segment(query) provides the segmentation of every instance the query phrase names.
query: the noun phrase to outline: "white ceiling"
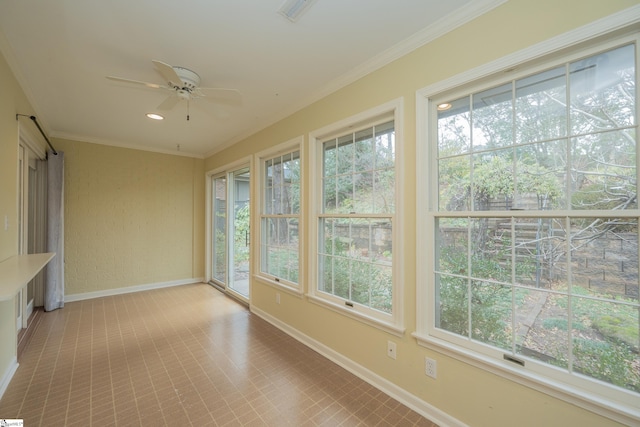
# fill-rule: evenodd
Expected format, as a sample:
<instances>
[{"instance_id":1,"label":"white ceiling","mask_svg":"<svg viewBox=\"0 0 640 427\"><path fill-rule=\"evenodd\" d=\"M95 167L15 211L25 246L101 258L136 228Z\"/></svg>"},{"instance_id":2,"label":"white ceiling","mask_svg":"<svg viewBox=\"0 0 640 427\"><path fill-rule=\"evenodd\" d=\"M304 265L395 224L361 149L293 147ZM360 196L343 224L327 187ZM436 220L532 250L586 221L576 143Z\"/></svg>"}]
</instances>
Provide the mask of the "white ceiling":
<instances>
[{"instance_id":1,"label":"white ceiling","mask_svg":"<svg viewBox=\"0 0 640 427\"><path fill-rule=\"evenodd\" d=\"M319 0L294 24L277 13L284 0L68 0L1 0L0 5L0 48L33 106L39 122L50 136L201 157L215 152L255 132L474 17L502 1L491 0ZM159 122L145 118L167 97L167 92L108 80L108 75L161 84L166 83L155 69L152 59L192 69L200 75L203 87L237 88L242 94L242 105L234 106L211 103L202 99L191 102L187 121L187 104L183 100Z\"/></svg>"}]
</instances>

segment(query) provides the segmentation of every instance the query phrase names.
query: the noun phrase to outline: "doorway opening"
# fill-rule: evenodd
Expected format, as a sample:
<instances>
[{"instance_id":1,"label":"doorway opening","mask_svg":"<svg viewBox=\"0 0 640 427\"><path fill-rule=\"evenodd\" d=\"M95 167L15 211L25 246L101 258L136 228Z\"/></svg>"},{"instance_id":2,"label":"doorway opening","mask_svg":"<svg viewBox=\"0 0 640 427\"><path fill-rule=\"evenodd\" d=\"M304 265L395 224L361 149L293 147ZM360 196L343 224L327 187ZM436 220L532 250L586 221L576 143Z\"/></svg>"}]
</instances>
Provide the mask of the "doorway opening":
<instances>
[{"instance_id":1,"label":"doorway opening","mask_svg":"<svg viewBox=\"0 0 640 427\"><path fill-rule=\"evenodd\" d=\"M248 304L250 296L250 173L249 164L243 164L230 170L210 176L210 230L210 283L226 293Z\"/></svg>"}]
</instances>

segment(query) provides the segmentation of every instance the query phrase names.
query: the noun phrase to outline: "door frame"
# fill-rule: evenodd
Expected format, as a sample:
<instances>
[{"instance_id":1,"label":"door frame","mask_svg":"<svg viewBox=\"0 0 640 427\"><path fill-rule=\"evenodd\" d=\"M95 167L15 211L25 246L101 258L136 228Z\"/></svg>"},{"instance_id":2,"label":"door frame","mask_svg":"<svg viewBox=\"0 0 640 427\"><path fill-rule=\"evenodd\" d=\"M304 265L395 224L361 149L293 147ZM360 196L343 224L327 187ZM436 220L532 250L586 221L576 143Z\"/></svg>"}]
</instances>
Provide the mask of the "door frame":
<instances>
[{"instance_id":1,"label":"door frame","mask_svg":"<svg viewBox=\"0 0 640 427\"><path fill-rule=\"evenodd\" d=\"M249 182L249 194L250 199L256 200L254 196L254 185L255 180L251 178L254 169L253 156L246 156L236 161L212 170L205 173L205 189L206 193L205 210L205 231L206 235L205 254L205 281L226 294L235 298L246 305L250 305L252 274L253 276L253 251L250 249L255 246L250 242L249 259L249 296L242 295L228 286L230 260L229 229L229 222L231 221L229 213L233 214L233 210L229 210L227 206L227 230L226 251L227 257L226 262L225 283L221 284L213 278L213 225L213 180L224 176L226 178L227 192L229 191L229 180L232 173L240 169L248 168L250 177ZM250 228L254 228L252 211L255 210L250 206ZM250 241L254 239L254 233L250 233ZM227 194L227 203L229 198Z\"/></svg>"}]
</instances>

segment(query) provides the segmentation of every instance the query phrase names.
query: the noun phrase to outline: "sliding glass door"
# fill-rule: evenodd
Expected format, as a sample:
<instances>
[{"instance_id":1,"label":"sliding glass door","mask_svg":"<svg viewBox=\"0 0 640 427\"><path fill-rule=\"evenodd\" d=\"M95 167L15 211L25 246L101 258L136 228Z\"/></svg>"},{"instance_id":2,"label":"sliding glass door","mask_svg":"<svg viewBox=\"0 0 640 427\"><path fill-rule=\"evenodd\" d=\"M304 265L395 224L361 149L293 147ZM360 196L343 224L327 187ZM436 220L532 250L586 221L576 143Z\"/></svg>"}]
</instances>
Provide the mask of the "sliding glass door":
<instances>
[{"instance_id":1,"label":"sliding glass door","mask_svg":"<svg viewBox=\"0 0 640 427\"><path fill-rule=\"evenodd\" d=\"M213 177L211 182L212 194L212 234L211 282L217 287L248 301L249 296L250 216L250 174L249 165Z\"/></svg>"}]
</instances>

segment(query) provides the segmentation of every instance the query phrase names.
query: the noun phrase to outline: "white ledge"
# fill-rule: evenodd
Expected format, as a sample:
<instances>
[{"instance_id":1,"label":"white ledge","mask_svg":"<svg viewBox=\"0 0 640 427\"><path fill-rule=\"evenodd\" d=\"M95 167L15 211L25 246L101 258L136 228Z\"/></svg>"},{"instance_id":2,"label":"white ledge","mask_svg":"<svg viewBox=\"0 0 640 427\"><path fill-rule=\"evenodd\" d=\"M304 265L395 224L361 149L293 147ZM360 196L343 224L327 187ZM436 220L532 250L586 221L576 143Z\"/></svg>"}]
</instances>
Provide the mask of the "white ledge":
<instances>
[{"instance_id":1,"label":"white ledge","mask_svg":"<svg viewBox=\"0 0 640 427\"><path fill-rule=\"evenodd\" d=\"M55 255L55 251L49 253L45 253L14 256L4 261L0 262L0 301L5 301L13 299L20 291L25 286L33 279Z\"/></svg>"}]
</instances>

